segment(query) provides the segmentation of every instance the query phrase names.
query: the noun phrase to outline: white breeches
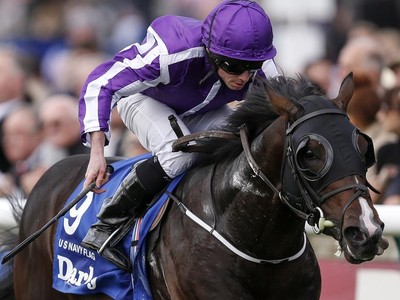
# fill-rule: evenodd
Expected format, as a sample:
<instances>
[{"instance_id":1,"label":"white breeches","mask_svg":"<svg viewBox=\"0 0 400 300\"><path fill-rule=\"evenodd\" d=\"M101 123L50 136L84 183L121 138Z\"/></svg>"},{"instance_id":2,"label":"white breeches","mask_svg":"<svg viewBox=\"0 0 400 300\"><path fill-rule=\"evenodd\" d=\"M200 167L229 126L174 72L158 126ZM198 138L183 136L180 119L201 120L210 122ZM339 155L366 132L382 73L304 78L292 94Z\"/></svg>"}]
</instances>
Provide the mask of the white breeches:
<instances>
[{"instance_id":1,"label":"white breeches","mask_svg":"<svg viewBox=\"0 0 400 300\"><path fill-rule=\"evenodd\" d=\"M179 125L184 135L196 132L200 132L218 128L225 123L226 117L231 113L231 108L227 105L219 109L195 116L188 116L181 118L176 114L176 112L165 104L139 93L122 99L118 102L117 107L120 116L127 128L133 132L138 138L143 147L150 151L153 155L158 157L159 162L168 176L173 178L185 171L193 165L195 158L195 154L179 152L172 152L172 144L177 138L177 137L170 124L168 117L172 114L176 117Z\"/></svg>"}]
</instances>

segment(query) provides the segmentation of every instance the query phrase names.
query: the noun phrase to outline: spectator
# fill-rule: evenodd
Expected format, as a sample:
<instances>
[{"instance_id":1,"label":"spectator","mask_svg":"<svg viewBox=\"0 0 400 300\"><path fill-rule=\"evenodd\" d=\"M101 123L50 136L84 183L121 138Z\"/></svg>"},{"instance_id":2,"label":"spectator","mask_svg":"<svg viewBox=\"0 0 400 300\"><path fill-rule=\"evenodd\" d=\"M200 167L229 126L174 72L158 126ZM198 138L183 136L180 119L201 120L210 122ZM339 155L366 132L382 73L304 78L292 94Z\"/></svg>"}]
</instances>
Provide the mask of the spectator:
<instances>
[{"instance_id":1,"label":"spectator","mask_svg":"<svg viewBox=\"0 0 400 300\"><path fill-rule=\"evenodd\" d=\"M383 50L384 50L385 55L385 59L386 65L390 66L390 65L399 60L400 56L400 30L393 28L383 28L385 29L380 29L377 33L378 38Z\"/></svg>"},{"instance_id":2,"label":"spectator","mask_svg":"<svg viewBox=\"0 0 400 300\"><path fill-rule=\"evenodd\" d=\"M43 56L40 67L42 76L49 86L52 92L69 92L69 79L70 66L74 59L85 54L92 54L97 55L101 50L101 41L105 35L105 27L110 25L110 19L113 20L113 11L101 1L91 3L91 1L75 1L66 1L62 6L63 26L64 30L63 34L64 42L56 44L48 48Z\"/></svg>"},{"instance_id":3,"label":"spectator","mask_svg":"<svg viewBox=\"0 0 400 300\"><path fill-rule=\"evenodd\" d=\"M325 94L330 90L331 86L331 81L333 70L333 64L329 59L319 58L321 59L316 59L312 61L307 64L304 71L305 75L313 82L313 84L320 88Z\"/></svg>"},{"instance_id":4,"label":"spectator","mask_svg":"<svg viewBox=\"0 0 400 300\"><path fill-rule=\"evenodd\" d=\"M119 51L124 48L131 43L132 40L141 40L145 37L147 24L142 14L137 9L132 2L124 5L117 10L118 14L116 17L116 22L113 24L108 41L107 52L112 53Z\"/></svg>"},{"instance_id":5,"label":"spectator","mask_svg":"<svg viewBox=\"0 0 400 300\"><path fill-rule=\"evenodd\" d=\"M349 105L348 110L349 115L352 122L371 137L374 143L376 153L382 145L393 139L393 135L381 130L381 126L376 119L376 114L380 107L384 89L381 83L381 79L385 65L383 50L379 47L378 39L371 35L361 35L349 39L348 41L340 52L338 62L338 79L342 80L349 72L353 72L355 80L355 93ZM374 175L377 169L373 167L368 172L369 176Z\"/></svg>"},{"instance_id":6,"label":"spectator","mask_svg":"<svg viewBox=\"0 0 400 300\"><path fill-rule=\"evenodd\" d=\"M118 113L117 109L113 109L110 122L111 135L113 136L109 143L104 149L104 156L115 156L130 157L138 155L147 152L141 145L139 141L136 142L132 140L133 133L127 129L124 123L120 117Z\"/></svg>"},{"instance_id":7,"label":"spectator","mask_svg":"<svg viewBox=\"0 0 400 300\"><path fill-rule=\"evenodd\" d=\"M75 98L67 94L55 94L46 99L40 104L39 113L39 117L43 128L45 140L62 151L64 157L77 154L89 153L91 151L80 142L80 127L78 117L78 104Z\"/></svg>"},{"instance_id":8,"label":"spectator","mask_svg":"<svg viewBox=\"0 0 400 300\"><path fill-rule=\"evenodd\" d=\"M356 20L349 29L347 33L347 38L348 40L362 37L373 37L378 34L379 30L379 28L374 24L370 22L363 20Z\"/></svg>"},{"instance_id":9,"label":"spectator","mask_svg":"<svg viewBox=\"0 0 400 300\"><path fill-rule=\"evenodd\" d=\"M40 103L39 110L39 117L43 128L44 140L48 142L54 146L62 153L62 157L78 154L86 154L90 153L90 148L84 146L80 139L80 128L78 118L78 103L75 97L68 94L55 94L45 99ZM130 156L134 154L138 155L147 152L133 136L130 136L134 134L128 131L118 114L115 108L112 113L112 117L110 122L111 132L113 138L109 145L104 148L105 156Z\"/></svg>"},{"instance_id":10,"label":"spectator","mask_svg":"<svg viewBox=\"0 0 400 300\"><path fill-rule=\"evenodd\" d=\"M55 149L48 144L43 142L42 137L42 131L38 117L33 107L29 105L18 108L10 113L3 122L3 137L4 153L12 165L8 174L9 184L11 184L15 191L19 190L28 195L35 184L45 171L55 162L60 158Z\"/></svg>"},{"instance_id":11,"label":"spectator","mask_svg":"<svg viewBox=\"0 0 400 300\"><path fill-rule=\"evenodd\" d=\"M87 77L94 68L101 63L106 60L107 56L102 53L97 52L95 53L81 53L70 57L70 58L66 67L64 77L65 82L62 88L77 98L79 97L82 87L85 82Z\"/></svg>"},{"instance_id":12,"label":"spectator","mask_svg":"<svg viewBox=\"0 0 400 300\"><path fill-rule=\"evenodd\" d=\"M393 134L389 133L383 129L381 124L377 119L377 114L380 108L382 102L382 98L375 88L371 78L368 73L359 71L360 72L355 73L354 79L355 85L355 90L352 98L348 105L347 112L352 123L362 131L370 136L374 142L375 152L376 154L380 147L389 141L393 140L394 138ZM372 166L368 171L367 176L369 179L376 174L376 166Z\"/></svg>"},{"instance_id":13,"label":"spectator","mask_svg":"<svg viewBox=\"0 0 400 300\"><path fill-rule=\"evenodd\" d=\"M384 129L395 134L397 137L397 141L382 146L377 155L377 166L378 174L375 179L376 184L379 188L381 192L381 195L372 194L372 198L375 203L380 203L388 205L400 205L400 120L400 86L396 86L385 93L384 101L381 110L378 114L378 118L382 124ZM394 237L394 238L398 251L400 250L400 237Z\"/></svg>"},{"instance_id":14,"label":"spectator","mask_svg":"<svg viewBox=\"0 0 400 300\"><path fill-rule=\"evenodd\" d=\"M399 86L386 91L384 102L381 110L379 113L379 119L382 125L383 129L396 135L397 139L395 142L384 144L379 150L377 156L377 169L378 175L376 181L377 187L378 185L382 193L381 197L375 197L376 202L388 204L400 204L400 133L400 88Z\"/></svg>"},{"instance_id":15,"label":"spectator","mask_svg":"<svg viewBox=\"0 0 400 300\"><path fill-rule=\"evenodd\" d=\"M15 49L5 46L0 46L0 128L4 119L10 112L24 103L24 81L25 79L24 72L21 66L17 55ZM0 142L0 172L8 172L11 166L11 164L5 156L3 149L2 142ZM0 131L0 141L1 139L1 129Z\"/></svg>"},{"instance_id":16,"label":"spectator","mask_svg":"<svg viewBox=\"0 0 400 300\"><path fill-rule=\"evenodd\" d=\"M372 138L379 135L381 130L381 126L376 119L376 115L380 108L382 100L379 94L373 86L372 79L364 72L359 72L354 75L355 90L352 98L348 105L347 112L352 123L360 129L371 136Z\"/></svg>"},{"instance_id":17,"label":"spectator","mask_svg":"<svg viewBox=\"0 0 400 300\"><path fill-rule=\"evenodd\" d=\"M134 157L148 152L141 144L138 138L134 133L129 130L124 130L122 137L121 135L118 151L119 149L119 154L125 157Z\"/></svg>"},{"instance_id":18,"label":"spectator","mask_svg":"<svg viewBox=\"0 0 400 300\"><path fill-rule=\"evenodd\" d=\"M350 39L340 51L338 61L338 73L340 82L351 70L356 76L359 72L370 75L372 87L378 90L380 89L380 78L385 65L383 53L377 40L372 36L358 36Z\"/></svg>"}]
</instances>

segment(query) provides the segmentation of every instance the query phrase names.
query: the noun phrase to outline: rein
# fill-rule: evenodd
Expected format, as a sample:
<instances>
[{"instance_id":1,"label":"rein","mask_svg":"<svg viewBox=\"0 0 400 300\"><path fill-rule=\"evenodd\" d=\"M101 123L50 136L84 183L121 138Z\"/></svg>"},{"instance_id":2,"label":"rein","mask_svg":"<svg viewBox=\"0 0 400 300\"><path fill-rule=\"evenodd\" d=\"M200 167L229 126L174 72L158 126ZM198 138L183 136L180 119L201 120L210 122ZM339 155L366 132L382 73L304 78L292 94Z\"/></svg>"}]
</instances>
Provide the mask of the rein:
<instances>
[{"instance_id":1,"label":"rein","mask_svg":"<svg viewBox=\"0 0 400 300\"><path fill-rule=\"evenodd\" d=\"M244 124L239 128L240 132L240 136L245 155L249 164L255 175L259 177L263 182L267 184L270 189L276 194L278 195L282 202L288 206L296 215L305 220L309 219L309 215L291 205L287 196L283 195L282 192L277 189L266 176L258 165L255 161L251 153L246 131Z\"/></svg>"},{"instance_id":2,"label":"rein","mask_svg":"<svg viewBox=\"0 0 400 300\"><path fill-rule=\"evenodd\" d=\"M302 256L306 248L307 240L305 232L303 232L303 244L300 250L292 256L280 259L275 259L271 260L256 258L245 253L238 249L231 243L223 237L220 233L215 230L215 222L212 227L199 218L192 212L175 196L171 193L167 191L167 195L173 200L183 214L184 214L218 240L226 247L234 253L244 259L251 262L262 264L276 264L293 261ZM203 147L200 145L190 145L190 141L212 138L237 139L237 134L219 131L206 131L208 132L189 134L190 135L180 137L173 145L173 151L199 152L203 152ZM303 218L308 218L308 215L299 210L295 209L284 197L269 180L261 170L250 153L249 145L244 124L240 128L240 136L243 148L248 162L255 174L259 177L276 193L280 196L281 200L286 201L286 204L291 208L297 211L298 215ZM321 209L319 213L323 216Z\"/></svg>"},{"instance_id":3,"label":"rein","mask_svg":"<svg viewBox=\"0 0 400 300\"><path fill-rule=\"evenodd\" d=\"M342 217L341 224L343 224L345 213L350 205L361 195L367 192L368 188L364 185L357 183L344 186L336 189L321 196L317 194L307 181L307 180L300 175L294 162L293 151L291 140L291 135L297 126L306 121L322 114L338 114L347 115L338 109L324 109L319 111L315 111L305 115L297 120L286 129L286 158L290 166L292 174L304 200L309 213L299 209L292 205L290 199L290 194L284 192L284 190L278 190L262 171L252 156L246 130L245 123L239 127L239 134L245 156L250 167L256 176L260 178L279 198L292 212L312 226L313 230L316 234L320 234L328 227L336 227L333 222L325 219L322 209L319 206L327 199L337 194L353 188L355 192L350 198L345 205L342 211ZM212 227L199 218L188 209L180 200L170 193L167 194L177 205L184 214L220 241L225 246L237 255L249 261L262 264L264 263L277 264L283 262L295 260L304 253L306 246L306 237L304 232L304 242L302 247L299 252L287 258L272 260L259 259L251 256L239 250L215 230L215 225ZM204 150L202 145L189 143L194 141L211 138L237 139L237 134L229 132L215 131L209 131L207 132L191 134L178 138L173 145L173 151L200 152ZM314 198L318 203L314 204ZM340 229L340 237L340 239L342 234Z\"/></svg>"},{"instance_id":4,"label":"rein","mask_svg":"<svg viewBox=\"0 0 400 300\"><path fill-rule=\"evenodd\" d=\"M246 132L245 126L244 124L239 128L240 132L240 136L245 155L249 164L255 175L259 177L264 183L266 183L273 192L278 195L280 200L293 212L299 217L304 220L308 222L312 227L314 232L318 234L322 232L326 227L332 227L333 223L325 219L323 212L319 207L315 207L313 211L309 215L293 206L290 202L288 197L285 195L275 187L262 171L261 169L255 161L251 153ZM315 220L317 213L319 220L317 225L313 220ZM336 193L336 191L333 191L332 195L329 195L329 197Z\"/></svg>"},{"instance_id":5,"label":"rein","mask_svg":"<svg viewBox=\"0 0 400 300\"><path fill-rule=\"evenodd\" d=\"M303 234L303 244L301 249L295 254L289 257L280 259L269 260L256 258L245 253L239 250L219 233L215 229L215 228L210 226L198 217L193 213L176 197L171 193L167 191L167 195L175 202L182 213L188 217L193 221L212 235L231 251L242 258L248 261L261 264L277 264L292 261L300 257L304 252L306 248L307 241L305 232Z\"/></svg>"}]
</instances>

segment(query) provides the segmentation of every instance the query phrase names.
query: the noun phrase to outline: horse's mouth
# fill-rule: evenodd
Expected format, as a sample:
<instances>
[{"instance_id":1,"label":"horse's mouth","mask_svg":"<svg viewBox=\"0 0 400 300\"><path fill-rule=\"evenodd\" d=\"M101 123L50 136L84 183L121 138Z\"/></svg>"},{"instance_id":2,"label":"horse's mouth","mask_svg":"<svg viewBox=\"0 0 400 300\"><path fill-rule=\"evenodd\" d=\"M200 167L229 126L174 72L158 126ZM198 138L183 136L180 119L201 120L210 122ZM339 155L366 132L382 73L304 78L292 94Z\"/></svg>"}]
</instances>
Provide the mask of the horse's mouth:
<instances>
[{"instance_id":1,"label":"horse's mouth","mask_svg":"<svg viewBox=\"0 0 400 300\"><path fill-rule=\"evenodd\" d=\"M375 254L371 254L370 256L362 257L357 257L351 250L349 246L346 246L346 250L342 252L344 252L344 256L347 261L352 264L360 264L364 262L372 260L375 256Z\"/></svg>"},{"instance_id":2,"label":"horse's mouth","mask_svg":"<svg viewBox=\"0 0 400 300\"><path fill-rule=\"evenodd\" d=\"M340 243L341 250L344 254L344 256L347 261L352 264L360 264L367 261L371 261L376 256L382 255L387 248L388 248L389 244L386 238L382 237L381 238L376 245L373 243L366 243L365 245L354 247L353 248L349 242Z\"/></svg>"}]
</instances>

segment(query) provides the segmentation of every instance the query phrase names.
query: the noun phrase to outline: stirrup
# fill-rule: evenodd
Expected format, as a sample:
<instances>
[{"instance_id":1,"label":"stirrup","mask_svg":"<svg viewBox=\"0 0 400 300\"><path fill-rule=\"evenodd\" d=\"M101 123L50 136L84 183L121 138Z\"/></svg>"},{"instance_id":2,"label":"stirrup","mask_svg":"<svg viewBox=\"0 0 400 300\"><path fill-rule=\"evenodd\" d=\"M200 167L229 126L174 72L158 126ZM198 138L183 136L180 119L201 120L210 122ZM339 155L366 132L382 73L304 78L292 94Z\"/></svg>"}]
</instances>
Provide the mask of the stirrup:
<instances>
[{"instance_id":1,"label":"stirrup","mask_svg":"<svg viewBox=\"0 0 400 300\"><path fill-rule=\"evenodd\" d=\"M118 234L121 229L121 227L120 227L116 229L105 241L102 245L97 251L100 255L102 254L104 250L112 239L114 238L114 236Z\"/></svg>"},{"instance_id":2,"label":"stirrup","mask_svg":"<svg viewBox=\"0 0 400 300\"><path fill-rule=\"evenodd\" d=\"M131 272L131 265L128 257L127 257L119 250L109 245L111 240L116 236L118 235L122 228L123 227L119 227L110 235L102 245L99 250L97 250L98 254L105 258L109 261L116 265L123 270L129 272Z\"/></svg>"}]
</instances>

